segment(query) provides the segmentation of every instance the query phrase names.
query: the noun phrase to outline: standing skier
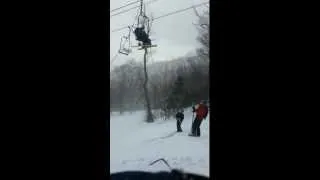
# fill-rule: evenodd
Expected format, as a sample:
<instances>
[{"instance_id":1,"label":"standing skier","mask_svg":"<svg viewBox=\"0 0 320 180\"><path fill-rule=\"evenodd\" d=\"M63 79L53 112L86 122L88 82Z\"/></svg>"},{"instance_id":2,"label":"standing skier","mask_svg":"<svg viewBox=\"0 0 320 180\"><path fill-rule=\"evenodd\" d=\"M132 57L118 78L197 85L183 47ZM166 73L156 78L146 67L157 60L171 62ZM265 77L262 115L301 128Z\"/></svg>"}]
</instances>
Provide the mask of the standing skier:
<instances>
[{"instance_id":1,"label":"standing skier","mask_svg":"<svg viewBox=\"0 0 320 180\"><path fill-rule=\"evenodd\" d=\"M205 103L205 101L201 101L200 103L192 107L193 109L193 113L196 113L196 116L193 122L192 126L192 130L191 134L188 135L190 136L195 136L199 137L200 135L200 126L202 122L202 120L206 118L208 113L208 108Z\"/></svg>"},{"instance_id":2,"label":"standing skier","mask_svg":"<svg viewBox=\"0 0 320 180\"><path fill-rule=\"evenodd\" d=\"M177 132L182 132L182 130L181 125L184 118L184 116L183 111L184 113L183 109L181 110L176 113L177 127Z\"/></svg>"}]
</instances>

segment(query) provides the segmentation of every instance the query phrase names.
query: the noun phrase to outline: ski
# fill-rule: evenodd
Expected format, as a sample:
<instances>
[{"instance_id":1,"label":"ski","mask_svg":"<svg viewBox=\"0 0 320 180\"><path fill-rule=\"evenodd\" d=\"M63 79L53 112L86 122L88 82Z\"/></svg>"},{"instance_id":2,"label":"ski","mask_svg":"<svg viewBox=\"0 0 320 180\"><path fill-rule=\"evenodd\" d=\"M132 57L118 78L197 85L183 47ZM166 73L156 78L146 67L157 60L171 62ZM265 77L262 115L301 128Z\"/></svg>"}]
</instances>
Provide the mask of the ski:
<instances>
[{"instance_id":1,"label":"ski","mask_svg":"<svg viewBox=\"0 0 320 180\"><path fill-rule=\"evenodd\" d=\"M149 141L147 142L154 141L160 139L165 139L173 136L178 133L175 131L165 136L154 138L146 141Z\"/></svg>"},{"instance_id":2,"label":"ski","mask_svg":"<svg viewBox=\"0 0 320 180\"><path fill-rule=\"evenodd\" d=\"M168 138L173 136L178 132L174 131L176 132L173 132L165 136L159 138L162 139Z\"/></svg>"}]
</instances>

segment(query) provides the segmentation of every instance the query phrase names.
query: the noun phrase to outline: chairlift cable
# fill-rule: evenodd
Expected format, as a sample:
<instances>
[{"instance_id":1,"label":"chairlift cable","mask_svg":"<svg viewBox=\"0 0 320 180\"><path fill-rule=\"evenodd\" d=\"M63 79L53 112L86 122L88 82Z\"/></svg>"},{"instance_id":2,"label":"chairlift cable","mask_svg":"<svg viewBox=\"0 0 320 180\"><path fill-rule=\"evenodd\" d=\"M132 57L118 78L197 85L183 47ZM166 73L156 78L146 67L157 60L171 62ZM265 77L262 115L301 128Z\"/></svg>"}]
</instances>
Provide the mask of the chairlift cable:
<instances>
[{"instance_id":1,"label":"chairlift cable","mask_svg":"<svg viewBox=\"0 0 320 180\"><path fill-rule=\"evenodd\" d=\"M137 8L141 7L141 5L136 5L138 6L135 6L131 8L124 10L115 14L110 15L110 17L111 17L122 14ZM147 2L146 1L145 5L150 4L159 0L151 0ZM140 0L138 1L135 3L140 2ZM126 7L125 5L124 7Z\"/></svg>"},{"instance_id":2,"label":"chairlift cable","mask_svg":"<svg viewBox=\"0 0 320 180\"><path fill-rule=\"evenodd\" d=\"M137 1L129 3L120 7L110 10L110 13L123 8L131 5L137 3L141 1L139 0L137 0Z\"/></svg>"},{"instance_id":3,"label":"chairlift cable","mask_svg":"<svg viewBox=\"0 0 320 180\"><path fill-rule=\"evenodd\" d=\"M154 18L153 17L153 21L157 19L158 19L172 15L185 11L191 9L195 7L201 6L205 4L207 4L210 2L206 2L204 3L203 3L191 6L187 8L182 9L172 12L168 13L158 17ZM112 30L111 32L116 32L124 29L128 27L126 26L124 27Z\"/></svg>"}]
</instances>

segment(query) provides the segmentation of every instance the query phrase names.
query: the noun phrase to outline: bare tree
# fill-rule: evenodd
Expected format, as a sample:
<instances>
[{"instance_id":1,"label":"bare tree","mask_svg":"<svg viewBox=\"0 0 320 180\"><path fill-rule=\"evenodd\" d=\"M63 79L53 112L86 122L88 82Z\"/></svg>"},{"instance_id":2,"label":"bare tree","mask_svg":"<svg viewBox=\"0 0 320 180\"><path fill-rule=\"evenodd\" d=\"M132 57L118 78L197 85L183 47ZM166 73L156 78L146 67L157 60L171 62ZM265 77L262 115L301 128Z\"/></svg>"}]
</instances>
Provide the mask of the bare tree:
<instances>
[{"instance_id":1,"label":"bare tree","mask_svg":"<svg viewBox=\"0 0 320 180\"><path fill-rule=\"evenodd\" d=\"M146 122L154 122L154 119L152 114L150 101L148 87L148 80L147 65L147 61L148 47L143 47L144 51L144 83L143 85L145 98L147 111L146 120ZM150 30L151 32L152 18L151 20L147 17L145 15L145 17L147 21L147 32L146 32L149 36Z\"/></svg>"},{"instance_id":2,"label":"bare tree","mask_svg":"<svg viewBox=\"0 0 320 180\"><path fill-rule=\"evenodd\" d=\"M127 94L128 82L129 81L127 72L128 68L128 65L125 64L115 68L113 72L117 78L115 81L116 90L113 95L116 97L116 105L118 109L120 114L122 114L125 110L125 106Z\"/></svg>"},{"instance_id":3,"label":"bare tree","mask_svg":"<svg viewBox=\"0 0 320 180\"><path fill-rule=\"evenodd\" d=\"M116 109L121 112L137 110L138 106L137 106L139 99L139 95L141 91L143 91L142 87L142 83L141 74L143 71L142 66L133 60L129 60L124 64L120 66L113 68L115 69L111 72L110 87L110 104L112 109L114 110Z\"/></svg>"},{"instance_id":4,"label":"bare tree","mask_svg":"<svg viewBox=\"0 0 320 180\"><path fill-rule=\"evenodd\" d=\"M148 88L148 81L147 66L146 67L147 59L147 48L144 48L144 75L145 79L143 80L145 80L143 85L144 89L145 98L146 102L147 112L146 122L154 122L153 116L151 110L149 95Z\"/></svg>"},{"instance_id":5,"label":"bare tree","mask_svg":"<svg viewBox=\"0 0 320 180\"><path fill-rule=\"evenodd\" d=\"M198 18L198 23L195 24L198 30L199 34L198 38L196 39L201 43L202 47L198 49L197 50L197 54L203 58L201 59L208 60L209 60L210 44L210 18L209 7L207 7L205 11L201 14L198 12L196 8L194 8L194 11L196 15Z\"/></svg>"}]
</instances>

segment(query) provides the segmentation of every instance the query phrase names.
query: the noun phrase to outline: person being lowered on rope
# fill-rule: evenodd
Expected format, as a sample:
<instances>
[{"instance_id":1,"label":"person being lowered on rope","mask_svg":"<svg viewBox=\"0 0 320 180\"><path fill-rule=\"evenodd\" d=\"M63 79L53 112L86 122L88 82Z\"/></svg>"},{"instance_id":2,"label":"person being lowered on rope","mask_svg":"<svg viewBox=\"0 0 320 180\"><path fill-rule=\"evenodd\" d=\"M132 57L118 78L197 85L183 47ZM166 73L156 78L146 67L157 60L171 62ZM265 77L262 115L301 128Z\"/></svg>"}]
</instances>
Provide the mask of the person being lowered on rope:
<instances>
[{"instance_id":1,"label":"person being lowered on rope","mask_svg":"<svg viewBox=\"0 0 320 180\"><path fill-rule=\"evenodd\" d=\"M206 118L208 114L208 106L207 106L205 101L201 101L200 103L192 107L193 109L193 113L196 113L196 116L192 124L192 132L188 135L191 136L195 136L199 137L200 135L200 126L202 122L202 120Z\"/></svg>"},{"instance_id":2,"label":"person being lowered on rope","mask_svg":"<svg viewBox=\"0 0 320 180\"><path fill-rule=\"evenodd\" d=\"M144 45L151 45L151 40L150 40L148 35L145 31L144 26L140 27L137 27L134 31L134 35L135 33L136 39L137 41L141 41L143 44Z\"/></svg>"}]
</instances>

